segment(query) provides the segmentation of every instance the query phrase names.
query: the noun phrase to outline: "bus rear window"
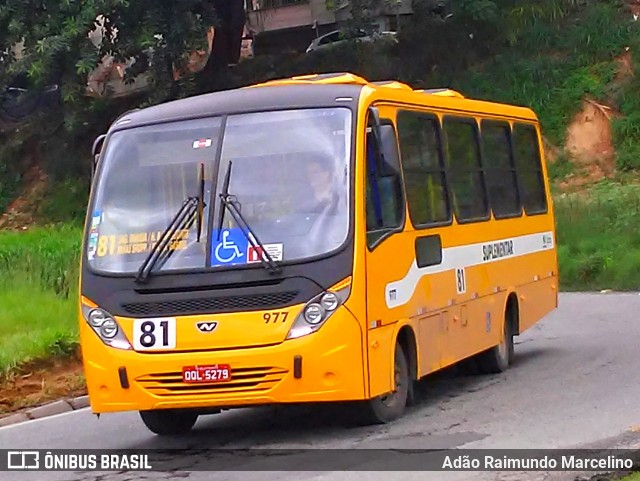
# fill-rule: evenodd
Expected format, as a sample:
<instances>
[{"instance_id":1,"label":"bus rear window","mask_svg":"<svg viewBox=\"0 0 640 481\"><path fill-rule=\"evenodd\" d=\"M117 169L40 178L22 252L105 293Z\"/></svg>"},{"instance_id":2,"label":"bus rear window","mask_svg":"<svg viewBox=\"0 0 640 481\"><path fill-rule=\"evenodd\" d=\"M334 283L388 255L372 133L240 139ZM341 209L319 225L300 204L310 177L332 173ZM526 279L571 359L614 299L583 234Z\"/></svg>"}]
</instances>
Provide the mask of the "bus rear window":
<instances>
[{"instance_id":1,"label":"bus rear window","mask_svg":"<svg viewBox=\"0 0 640 481\"><path fill-rule=\"evenodd\" d=\"M528 125L516 124L513 130L513 138L515 159L521 196L525 211L529 215L543 213L547 212L547 202L543 174L541 165L540 150L536 129L532 126Z\"/></svg>"}]
</instances>

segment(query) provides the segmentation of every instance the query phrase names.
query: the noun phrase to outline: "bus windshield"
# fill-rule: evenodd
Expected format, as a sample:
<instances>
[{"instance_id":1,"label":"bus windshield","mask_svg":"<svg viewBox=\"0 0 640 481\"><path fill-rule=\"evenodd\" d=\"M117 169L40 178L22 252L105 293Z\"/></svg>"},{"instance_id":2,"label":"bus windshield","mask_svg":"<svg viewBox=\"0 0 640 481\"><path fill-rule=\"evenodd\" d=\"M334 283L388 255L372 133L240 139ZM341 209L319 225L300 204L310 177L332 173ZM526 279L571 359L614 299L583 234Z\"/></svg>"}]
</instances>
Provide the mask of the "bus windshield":
<instances>
[{"instance_id":1,"label":"bus windshield","mask_svg":"<svg viewBox=\"0 0 640 481\"><path fill-rule=\"evenodd\" d=\"M198 195L201 173L204 166L205 202L203 231L198 243L195 222L186 225L173 236L168 248L170 254L155 270L196 269L255 263L260 268L260 254L227 210L210 207L220 205L220 194L225 188L251 229L273 259L280 262L297 261L328 253L340 247L346 240L349 228L349 198L352 118L350 110L343 108L321 108L232 115L228 117L191 120L134 128L114 133L104 153L89 223L86 252L88 264L100 271L114 273L132 273L137 271L155 243L187 198ZM227 170L230 174L227 186L223 186Z\"/></svg>"}]
</instances>

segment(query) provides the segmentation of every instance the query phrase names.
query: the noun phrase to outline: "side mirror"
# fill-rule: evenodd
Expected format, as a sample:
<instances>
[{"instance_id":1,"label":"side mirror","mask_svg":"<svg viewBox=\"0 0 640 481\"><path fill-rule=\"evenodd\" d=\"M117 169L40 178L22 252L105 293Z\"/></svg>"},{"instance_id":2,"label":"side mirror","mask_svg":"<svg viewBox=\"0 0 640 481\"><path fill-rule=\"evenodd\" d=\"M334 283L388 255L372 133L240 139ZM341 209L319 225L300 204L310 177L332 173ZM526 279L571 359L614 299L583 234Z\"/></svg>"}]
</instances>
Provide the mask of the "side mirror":
<instances>
[{"instance_id":1,"label":"side mirror","mask_svg":"<svg viewBox=\"0 0 640 481\"><path fill-rule=\"evenodd\" d=\"M103 144L107 134L102 134L96 138L93 144L92 149L92 156L91 177L93 178L97 164L99 160Z\"/></svg>"},{"instance_id":2,"label":"side mirror","mask_svg":"<svg viewBox=\"0 0 640 481\"><path fill-rule=\"evenodd\" d=\"M370 126L375 145L377 165L381 176L395 176L399 175L400 169L400 163L397 139L394 127L389 121L382 122L380 118L378 109L374 107L369 107Z\"/></svg>"},{"instance_id":3,"label":"side mirror","mask_svg":"<svg viewBox=\"0 0 640 481\"><path fill-rule=\"evenodd\" d=\"M400 172L400 160L396 133L393 125L389 123L384 123L379 130L381 147L383 154L383 164L381 167L381 175L394 177L398 176Z\"/></svg>"},{"instance_id":4,"label":"side mirror","mask_svg":"<svg viewBox=\"0 0 640 481\"><path fill-rule=\"evenodd\" d=\"M381 124L380 116L379 114L379 110L375 107L371 106L368 110L372 120L373 120L373 127L379 129Z\"/></svg>"},{"instance_id":5,"label":"side mirror","mask_svg":"<svg viewBox=\"0 0 640 481\"><path fill-rule=\"evenodd\" d=\"M92 154L95 159L95 156L100 154L102 147L103 144L106 137L106 134L102 134L95 139L92 148Z\"/></svg>"}]
</instances>

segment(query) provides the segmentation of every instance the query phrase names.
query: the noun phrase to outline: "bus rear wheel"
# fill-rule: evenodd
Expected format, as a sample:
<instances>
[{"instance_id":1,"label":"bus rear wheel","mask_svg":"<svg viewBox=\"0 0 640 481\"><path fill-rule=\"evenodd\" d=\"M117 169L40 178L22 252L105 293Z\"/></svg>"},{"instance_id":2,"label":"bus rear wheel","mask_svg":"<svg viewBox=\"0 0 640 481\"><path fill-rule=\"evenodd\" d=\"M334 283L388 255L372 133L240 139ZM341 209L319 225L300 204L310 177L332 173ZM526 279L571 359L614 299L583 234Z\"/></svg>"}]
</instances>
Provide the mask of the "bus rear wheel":
<instances>
[{"instance_id":1,"label":"bus rear wheel","mask_svg":"<svg viewBox=\"0 0 640 481\"><path fill-rule=\"evenodd\" d=\"M167 409L165 410L158 410L140 411L140 417L147 428L155 434L163 436L171 436L185 434L189 432L197 420L198 414L192 412L187 410L175 410Z\"/></svg>"},{"instance_id":2,"label":"bus rear wheel","mask_svg":"<svg viewBox=\"0 0 640 481\"><path fill-rule=\"evenodd\" d=\"M494 374L503 372L507 370L513 361L514 355L514 339L513 326L510 309L506 314L503 325L503 334L501 343L486 351L480 354L477 359L477 364L481 372L487 374Z\"/></svg>"},{"instance_id":3,"label":"bus rear wheel","mask_svg":"<svg viewBox=\"0 0 640 481\"><path fill-rule=\"evenodd\" d=\"M396 344L394 360L394 378L395 382L394 391L388 394L382 395L365 402L364 421L367 424L382 424L390 422L402 416L404 412L407 402L411 380L409 374L407 359L400 343Z\"/></svg>"}]
</instances>

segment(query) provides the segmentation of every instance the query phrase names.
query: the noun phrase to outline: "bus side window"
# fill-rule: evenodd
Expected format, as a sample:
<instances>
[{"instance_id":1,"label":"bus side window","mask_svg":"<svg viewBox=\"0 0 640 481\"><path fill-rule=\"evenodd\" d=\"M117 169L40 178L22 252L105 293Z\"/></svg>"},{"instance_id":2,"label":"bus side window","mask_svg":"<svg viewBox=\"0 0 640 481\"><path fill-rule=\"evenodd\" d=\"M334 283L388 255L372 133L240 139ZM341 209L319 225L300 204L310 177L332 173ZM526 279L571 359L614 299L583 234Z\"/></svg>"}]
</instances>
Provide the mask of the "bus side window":
<instances>
[{"instance_id":1,"label":"bus side window","mask_svg":"<svg viewBox=\"0 0 640 481\"><path fill-rule=\"evenodd\" d=\"M544 181L541 164L540 149L536 129L531 125L515 124L513 130L513 135L514 153L517 173L522 201L527 215L547 213L547 202Z\"/></svg>"},{"instance_id":2,"label":"bus side window","mask_svg":"<svg viewBox=\"0 0 640 481\"><path fill-rule=\"evenodd\" d=\"M491 120L483 120L481 131L483 157L490 204L495 218L501 219L520 216L522 212L517 185L517 176L511 146L511 128L507 122L499 122Z\"/></svg>"},{"instance_id":3,"label":"bus side window","mask_svg":"<svg viewBox=\"0 0 640 481\"><path fill-rule=\"evenodd\" d=\"M382 146L378 145L372 130L368 129L366 141L366 165L367 171L366 200L367 243L370 248L388 234L402 227L404 220L404 205L396 136L393 126L388 124L382 124L380 128ZM380 163L379 149L382 149L384 156L384 163Z\"/></svg>"},{"instance_id":4,"label":"bus side window","mask_svg":"<svg viewBox=\"0 0 640 481\"><path fill-rule=\"evenodd\" d=\"M445 170L442 155L441 139L438 118L432 115L409 111L401 111L398 115L398 123L399 139L405 185L410 216L414 227L421 228L440 223L445 223L451 220L451 210L449 205Z\"/></svg>"},{"instance_id":5,"label":"bus side window","mask_svg":"<svg viewBox=\"0 0 640 481\"><path fill-rule=\"evenodd\" d=\"M448 178L452 192L453 205L456 218L459 222L465 222L487 218L489 213L483 172L481 162L476 123L473 118L465 118L445 117L444 126L447 165L448 169Z\"/></svg>"}]
</instances>

